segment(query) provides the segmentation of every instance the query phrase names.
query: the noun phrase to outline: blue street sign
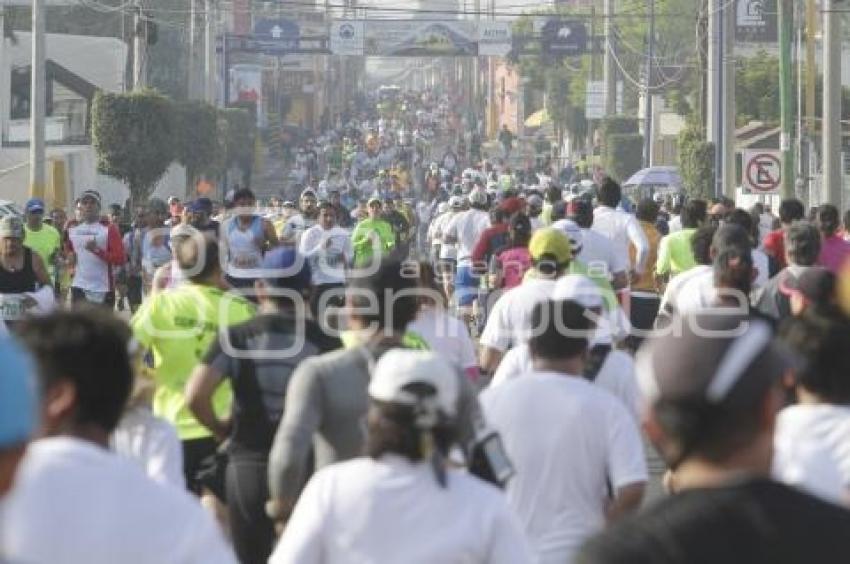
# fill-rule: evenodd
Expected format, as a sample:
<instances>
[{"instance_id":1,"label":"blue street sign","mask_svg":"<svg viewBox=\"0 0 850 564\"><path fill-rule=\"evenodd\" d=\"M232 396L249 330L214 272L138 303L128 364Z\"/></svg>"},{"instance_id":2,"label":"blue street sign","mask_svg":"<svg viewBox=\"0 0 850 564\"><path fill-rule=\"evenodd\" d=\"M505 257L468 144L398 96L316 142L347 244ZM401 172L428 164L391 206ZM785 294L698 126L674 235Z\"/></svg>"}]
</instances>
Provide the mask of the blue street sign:
<instances>
[{"instance_id":1,"label":"blue street sign","mask_svg":"<svg viewBox=\"0 0 850 564\"><path fill-rule=\"evenodd\" d=\"M300 35L300 28L296 21L285 19L261 19L255 23L253 32L256 39L263 41L286 42L297 41Z\"/></svg>"},{"instance_id":2,"label":"blue street sign","mask_svg":"<svg viewBox=\"0 0 850 564\"><path fill-rule=\"evenodd\" d=\"M552 56L579 55L587 52L588 35L586 26L583 22L558 19L547 20L541 32L541 42L544 52Z\"/></svg>"}]
</instances>

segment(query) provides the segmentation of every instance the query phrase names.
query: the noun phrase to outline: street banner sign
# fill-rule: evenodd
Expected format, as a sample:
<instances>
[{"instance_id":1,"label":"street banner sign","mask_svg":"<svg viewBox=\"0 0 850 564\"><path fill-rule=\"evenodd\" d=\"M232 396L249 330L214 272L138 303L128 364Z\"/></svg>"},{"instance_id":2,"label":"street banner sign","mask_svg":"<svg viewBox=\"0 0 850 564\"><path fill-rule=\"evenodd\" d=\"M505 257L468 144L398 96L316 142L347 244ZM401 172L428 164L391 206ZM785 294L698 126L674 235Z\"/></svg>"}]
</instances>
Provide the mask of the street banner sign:
<instances>
[{"instance_id":1,"label":"street banner sign","mask_svg":"<svg viewBox=\"0 0 850 564\"><path fill-rule=\"evenodd\" d=\"M254 39L261 41L283 46L295 50L298 45L298 40L301 34L299 24L293 20L281 19L261 19L256 22L253 32Z\"/></svg>"},{"instance_id":2,"label":"street banner sign","mask_svg":"<svg viewBox=\"0 0 850 564\"><path fill-rule=\"evenodd\" d=\"M781 152L774 150L749 150L743 152L743 165L742 186L744 190L752 193L765 194L778 193L782 182Z\"/></svg>"},{"instance_id":3,"label":"street banner sign","mask_svg":"<svg viewBox=\"0 0 850 564\"><path fill-rule=\"evenodd\" d=\"M588 81L586 85L586 98L585 115L586 119L601 119L605 117L605 104L606 90L604 81Z\"/></svg>"},{"instance_id":4,"label":"street banner sign","mask_svg":"<svg viewBox=\"0 0 850 564\"><path fill-rule=\"evenodd\" d=\"M336 55L347 55L356 56L364 54L365 46L365 22L361 20L336 20L331 23L330 30L330 52Z\"/></svg>"},{"instance_id":5,"label":"street banner sign","mask_svg":"<svg viewBox=\"0 0 850 564\"><path fill-rule=\"evenodd\" d=\"M365 24L365 55L370 56L474 56L478 54L477 37L477 29L474 22L457 20L434 21L408 20L367 20Z\"/></svg>"},{"instance_id":6,"label":"street banner sign","mask_svg":"<svg viewBox=\"0 0 850 564\"><path fill-rule=\"evenodd\" d=\"M778 39L778 17L777 0L737 0L735 37L736 41L755 43L775 43Z\"/></svg>"},{"instance_id":7,"label":"street banner sign","mask_svg":"<svg viewBox=\"0 0 850 564\"><path fill-rule=\"evenodd\" d=\"M512 47L512 34L510 22L478 22L478 54L481 56L496 56L503 57L508 55Z\"/></svg>"},{"instance_id":8,"label":"street banner sign","mask_svg":"<svg viewBox=\"0 0 850 564\"><path fill-rule=\"evenodd\" d=\"M587 27L583 22L553 18L546 21L541 32L541 41L544 53L554 56L565 56L580 55L587 52L588 38Z\"/></svg>"}]
</instances>

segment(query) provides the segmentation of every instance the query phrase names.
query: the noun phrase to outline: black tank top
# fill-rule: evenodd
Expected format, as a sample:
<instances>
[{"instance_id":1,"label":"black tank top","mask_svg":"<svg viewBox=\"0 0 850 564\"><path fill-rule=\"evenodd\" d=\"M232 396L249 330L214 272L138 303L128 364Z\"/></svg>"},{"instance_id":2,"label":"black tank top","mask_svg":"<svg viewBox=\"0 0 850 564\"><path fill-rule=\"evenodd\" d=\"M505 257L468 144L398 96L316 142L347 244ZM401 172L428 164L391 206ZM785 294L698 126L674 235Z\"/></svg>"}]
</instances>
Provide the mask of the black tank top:
<instances>
[{"instance_id":1,"label":"black tank top","mask_svg":"<svg viewBox=\"0 0 850 564\"><path fill-rule=\"evenodd\" d=\"M30 292L34 292L37 288L37 281L33 266L32 251L26 247L24 250L24 264L21 270L12 272L7 270L0 264L0 294L10 294Z\"/></svg>"}]
</instances>

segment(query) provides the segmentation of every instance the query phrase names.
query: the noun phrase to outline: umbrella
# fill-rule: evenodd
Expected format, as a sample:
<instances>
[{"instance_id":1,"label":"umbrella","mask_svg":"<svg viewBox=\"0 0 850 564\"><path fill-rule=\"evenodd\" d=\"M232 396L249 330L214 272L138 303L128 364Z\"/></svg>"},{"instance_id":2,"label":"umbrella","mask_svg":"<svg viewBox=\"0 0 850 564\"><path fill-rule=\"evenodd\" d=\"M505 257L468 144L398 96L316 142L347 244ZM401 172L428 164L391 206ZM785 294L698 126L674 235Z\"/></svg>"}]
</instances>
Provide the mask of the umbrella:
<instances>
[{"instance_id":1,"label":"umbrella","mask_svg":"<svg viewBox=\"0 0 850 564\"><path fill-rule=\"evenodd\" d=\"M682 181L677 168L668 166L656 166L643 169L634 174L631 178L622 185L625 187L656 186L667 186L678 189L682 188Z\"/></svg>"},{"instance_id":2,"label":"umbrella","mask_svg":"<svg viewBox=\"0 0 850 564\"><path fill-rule=\"evenodd\" d=\"M549 115L547 110L544 108L533 113L525 120L524 125L530 128L535 128L540 127L545 124L551 122L551 119Z\"/></svg>"}]
</instances>

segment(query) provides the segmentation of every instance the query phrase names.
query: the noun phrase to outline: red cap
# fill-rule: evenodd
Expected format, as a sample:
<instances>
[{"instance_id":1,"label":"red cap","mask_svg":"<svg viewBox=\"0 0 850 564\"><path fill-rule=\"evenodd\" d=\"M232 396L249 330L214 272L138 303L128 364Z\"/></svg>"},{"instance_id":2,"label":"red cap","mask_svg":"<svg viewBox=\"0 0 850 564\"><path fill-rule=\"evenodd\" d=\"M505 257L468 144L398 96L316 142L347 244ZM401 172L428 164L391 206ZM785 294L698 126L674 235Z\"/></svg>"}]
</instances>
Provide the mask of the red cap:
<instances>
[{"instance_id":1,"label":"red cap","mask_svg":"<svg viewBox=\"0 0 850 564\"><path fill-rule=\"evenodd\" d=\"M524 203L520 198L516 197L511 197L504 200L500 205L501 209L505 211L510 214L513 214L520 211L524 208Z\"/></svg>"}]
</instances>

